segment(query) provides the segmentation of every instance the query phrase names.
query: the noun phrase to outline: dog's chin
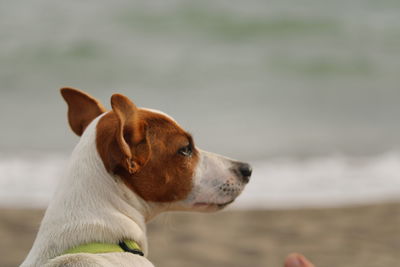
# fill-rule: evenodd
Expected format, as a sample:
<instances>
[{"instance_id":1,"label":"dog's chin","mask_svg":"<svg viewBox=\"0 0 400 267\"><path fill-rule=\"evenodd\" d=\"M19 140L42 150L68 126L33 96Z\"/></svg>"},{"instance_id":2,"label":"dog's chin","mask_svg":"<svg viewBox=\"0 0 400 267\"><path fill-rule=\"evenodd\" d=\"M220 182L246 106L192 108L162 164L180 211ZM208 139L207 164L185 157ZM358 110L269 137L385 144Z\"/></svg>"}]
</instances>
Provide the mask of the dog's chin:
<instances>
[{"instance_id":1,"label":"dog's chin","mask_svg":"<svg viewBox=\"0 0 400 267\"><path fill-rule=\"evenodd\" d=\"M233 202L234 202L234 199L231 200L227 202L218 203L208 202L198 202L193 205L195 209L195 210L200 211L207 212L211 212L218 211L223 209Z\"/></svg>"}]
</instances>

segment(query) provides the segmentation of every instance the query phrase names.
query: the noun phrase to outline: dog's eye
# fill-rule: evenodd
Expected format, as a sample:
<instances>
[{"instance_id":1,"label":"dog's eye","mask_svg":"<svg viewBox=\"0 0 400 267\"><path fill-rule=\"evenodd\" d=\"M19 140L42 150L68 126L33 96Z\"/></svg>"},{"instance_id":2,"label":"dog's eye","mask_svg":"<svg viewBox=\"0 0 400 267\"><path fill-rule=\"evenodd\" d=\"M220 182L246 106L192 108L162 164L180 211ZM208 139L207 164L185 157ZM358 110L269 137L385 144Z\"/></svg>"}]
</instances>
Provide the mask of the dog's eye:
<instances>
[{"instance_id":1,"label":"dog's eye","mask_svg":"<svg viewBox=\"0 0 400 267\"><path fill-rule=\"evenodd\" d=\"M183 147L178 150L178 153L184 156L188 157L192 155L193 151L191 145L189 145L184 147Z\"/></svg>"}]
</instances>

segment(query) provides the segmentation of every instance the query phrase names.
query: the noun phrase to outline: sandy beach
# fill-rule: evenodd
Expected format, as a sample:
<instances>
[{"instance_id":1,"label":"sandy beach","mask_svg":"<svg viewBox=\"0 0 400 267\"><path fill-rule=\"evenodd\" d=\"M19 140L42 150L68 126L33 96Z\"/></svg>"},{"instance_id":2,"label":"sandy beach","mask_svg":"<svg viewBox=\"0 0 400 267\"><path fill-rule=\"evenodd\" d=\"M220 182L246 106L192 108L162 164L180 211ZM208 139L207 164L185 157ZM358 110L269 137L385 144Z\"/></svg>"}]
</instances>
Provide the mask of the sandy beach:
<instances>
[{"instance_id":1,"label":"sandy beach","mask_svg":"<svg viewBox=\"0 0 400 267\"><path fill-rule=\"evenodd\" d=\"M320 267L370 267L397 266L400 259L399 253L400 243L400 204L391 203L374 205L337 208L266 211L268 210L241 211L233 210L213 214L171 213L161 215L149 224L148 231L150 250L149 258L158 266L168 267L191 266L260 266L277 267L281 266L284 258L289 252L302 252ZM0 267L18 266L26 255L30 248L34 239L44 210L0 208Z\"/></svg>"}]
</instances>

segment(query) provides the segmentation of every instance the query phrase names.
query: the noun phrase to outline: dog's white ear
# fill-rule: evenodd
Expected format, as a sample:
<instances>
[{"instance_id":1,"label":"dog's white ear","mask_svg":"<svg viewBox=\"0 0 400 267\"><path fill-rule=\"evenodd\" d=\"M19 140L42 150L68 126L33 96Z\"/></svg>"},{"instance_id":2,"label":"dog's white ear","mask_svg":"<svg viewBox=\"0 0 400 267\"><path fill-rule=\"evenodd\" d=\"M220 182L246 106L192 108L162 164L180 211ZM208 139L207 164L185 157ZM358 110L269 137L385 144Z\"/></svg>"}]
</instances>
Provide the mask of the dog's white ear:
<instances>
[{"instance_id":1,"label":"dog's white ear","mask_svg":"<svg viewBox=\"0 0 400 267\"><path fill-rule=\"evenodd\" d=\"M111 106L118 120L118 124L115 138L120 151L121 151L123 156L121 164L131 175L135 173L148 161L150 150L147 138L146 123L140 119L138 109L134 103L125 96L120 94L114 94L111 98Z\"/></svg>"},{"instance_id":2,"label":"dog's white ear","mask_svg":"<svg viewBox=\"0 0 400 267\"><path fill-rule=\"evenodd\" d=\"M71 129L79 136L81 136L86 128L90 123L94 119L106 111L103 105L96 99L89 95L84 92L77 89L71 88L65 87L67 88L61 88L60 91L64 99L68 105L68 119Z\"/></svg>"}]
</instances>

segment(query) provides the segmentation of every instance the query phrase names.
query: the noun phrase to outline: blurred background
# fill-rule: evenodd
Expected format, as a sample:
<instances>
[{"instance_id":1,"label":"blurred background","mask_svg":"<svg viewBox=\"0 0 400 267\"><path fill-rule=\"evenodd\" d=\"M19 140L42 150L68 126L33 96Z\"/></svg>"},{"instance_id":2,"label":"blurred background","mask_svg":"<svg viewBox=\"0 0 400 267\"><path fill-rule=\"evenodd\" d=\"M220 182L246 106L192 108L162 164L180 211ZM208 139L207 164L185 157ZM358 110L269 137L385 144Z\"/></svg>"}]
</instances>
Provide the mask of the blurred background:
<instances>
[{"instance_id":1,"label":"blurred background","mask_svg":"<svg viewBox=\"0 0 400 267\"><path fill-rule=\"evenodd\" d=\"M181 214L161 217L150 225L150 257L160 266L272 266L280 266L286 253L294 251L304 252L319 266L395 266L398 262L400 223L400 161L399 133L400 95L400 2L392 0L373 1L369 0L298 0L200 1L184 0L144 1L22 1L0 1L0 208L0 266L15 266L22 261L32 243L42 215L70 153L78 139L69 128L66 117L67 108L58 91L62 86L71 86L87 91L109 107L110 96L117 92L127 95L139 106L159 109L171 115L194 135L197 145L205 149L253 163L254 173L250 184L229 210L215 215ZM20 248L20 240L24 240L24 249L12 249L13 245Z\"/></svg>"}]
</instances>

